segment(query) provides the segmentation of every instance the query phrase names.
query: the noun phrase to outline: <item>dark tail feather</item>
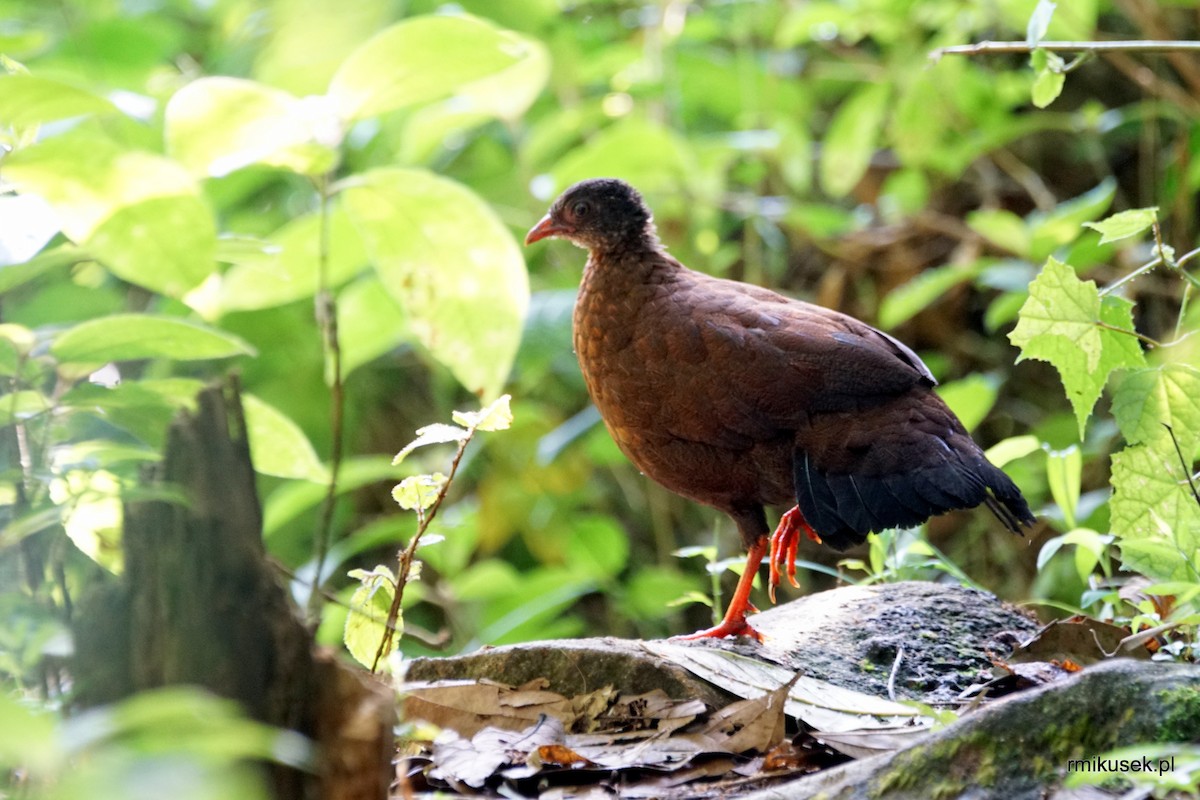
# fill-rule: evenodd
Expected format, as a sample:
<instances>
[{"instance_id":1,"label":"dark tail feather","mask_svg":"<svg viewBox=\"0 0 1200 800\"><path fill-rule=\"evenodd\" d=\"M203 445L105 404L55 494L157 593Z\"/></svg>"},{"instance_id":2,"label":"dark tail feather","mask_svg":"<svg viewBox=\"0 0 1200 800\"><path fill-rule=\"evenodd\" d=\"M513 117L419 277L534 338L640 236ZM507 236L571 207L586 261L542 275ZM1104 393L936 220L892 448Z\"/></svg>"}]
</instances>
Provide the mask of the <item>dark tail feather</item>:
<instances>
[{"instance_id":1,"label":"dark tail feather","mask_svg":"<svg viewBox=\"0 0 1200 800\"><path fill-rule=\"evenodd\" d=\"M909 471L877 476L826 472L814 466L806 453L797 452L793 462L795 490L800 511L825 543L837 550L844 550L862 542L868 533L891 527L911 527L922 523L931 517L951 510L970 508L983 504L1012 532L1021 534L1023 526L1033 525L1035 519L1018 488L1006 475L979 454L976 459L951 459L934 466L917 467Z\"/></svg>"}]
</instances>

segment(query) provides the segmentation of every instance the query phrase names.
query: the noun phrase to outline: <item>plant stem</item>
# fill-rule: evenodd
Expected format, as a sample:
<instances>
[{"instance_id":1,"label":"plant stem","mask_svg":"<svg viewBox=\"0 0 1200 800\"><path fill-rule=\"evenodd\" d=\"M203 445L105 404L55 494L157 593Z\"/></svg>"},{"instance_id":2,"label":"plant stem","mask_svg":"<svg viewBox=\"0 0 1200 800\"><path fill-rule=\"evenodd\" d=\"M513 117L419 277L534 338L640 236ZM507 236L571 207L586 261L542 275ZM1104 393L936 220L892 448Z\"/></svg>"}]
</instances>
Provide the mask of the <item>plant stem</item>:
<instances>
[{"instance_id":1,"label":"plant stem","mask_svg":"<svg viewBox=\"0 0 1200 800\"><path fill-rule=\"evenodd\" d=\"M418 528L405 548L399 553L395 591L385 624L385 629L371 666L371 672L375 673L385 653L390 652L397 626L402 599L411 569L415 552L423 535L436 515L446 496L468 445L476 432L476 427L472 424L467 430L466 436L460 441L446 478L434 500L426 511L418 511Z\"/></svg>"},{"instance_id":2,"label":"plant stem","mask_svg":"<svg viewBox=\"0 0 1200 800\"><path fill-rule=\"evenodd\" d=\"M343 460L344 394L341 354L337 321L337 305L329 284L330 238L330 176L328 172L320 178L318 186L320 197L320 223L318 243L318 285L315 300L315 316L322 335L322 344L330 360L331 408L331 449L329 477L318 526L314 537L315 565L308 603L309 617L315 620L321 604L320 588L323 582L323 574L332 535L333 520L340 469Z\"/></svg>"}]
</instances>

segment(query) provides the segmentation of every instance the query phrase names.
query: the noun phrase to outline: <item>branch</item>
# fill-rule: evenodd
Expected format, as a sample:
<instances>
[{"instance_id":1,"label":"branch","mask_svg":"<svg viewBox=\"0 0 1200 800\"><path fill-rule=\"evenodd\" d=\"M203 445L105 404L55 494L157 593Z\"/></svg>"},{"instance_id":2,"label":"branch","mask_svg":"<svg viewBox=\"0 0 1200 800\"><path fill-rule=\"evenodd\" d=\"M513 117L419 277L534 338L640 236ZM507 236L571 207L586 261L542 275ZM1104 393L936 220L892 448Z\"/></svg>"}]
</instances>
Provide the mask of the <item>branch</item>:
<instances>
[{"instance_id":1,"label":"branch","mask_svg":"<svg viewBox=\"0 0 1200 800\"><path fill-rule=\"evenodd\" d=\"M965 55L1019 53L1030 53L1038 49L1059 52L1083 52L1101 54L1114 52L1157 53L1166 53L1184 51L1200 51L1200 41L1174 40L1131 40L1098 42L1080 41L1042 41L1032 44L1026 41L986 41L973 44L951 46L936 49L929 54L932 61L938 61L945 55Z\"/></svg>"}]
</instances>

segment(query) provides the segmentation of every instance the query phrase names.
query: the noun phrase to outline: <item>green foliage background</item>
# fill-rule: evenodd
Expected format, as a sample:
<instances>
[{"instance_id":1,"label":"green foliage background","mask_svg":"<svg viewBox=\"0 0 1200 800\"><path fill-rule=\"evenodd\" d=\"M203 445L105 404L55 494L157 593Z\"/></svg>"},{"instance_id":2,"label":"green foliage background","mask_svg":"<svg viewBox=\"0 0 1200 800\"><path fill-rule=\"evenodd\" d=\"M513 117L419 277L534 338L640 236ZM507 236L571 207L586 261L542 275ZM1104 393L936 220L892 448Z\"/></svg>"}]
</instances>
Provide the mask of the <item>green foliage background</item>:
<instances>
[{"instance_id":1,"label":"green foliage background","mask_svg":"<svg viewBox=\"0 0 1200 800\"><path fill-rule=\"evenodd\" d=\"M471 445L405 599L403 652L445 652L524 639L602 633L653 637L701 625L735 546L728 522L650 485L620 456L590 408L570 347L570 312L584 254L562 243L523 252L517 242L559 189L584 176L620 175L644 190L671 251L691 266L812 298L894 331L927 359L949 401L1017 481L1045 522L1026 542L1009 537L980 512L933 520L926 537L888 536L839 570L849 580L951 573L1005 595L1113 617L1190 621L1196 595L1200 513L1163 422L1170 422L1190 472L1200 436L1195 280L1187 271L1196 245L1200 75L1172 56L1123 55L1068 64L1056 55L928 58L932 49L988 39L1196 38L1188 4L1061 3L898 0L755 2L362 1L0 0L0 392L0 630L0 674L9 687L48 686L74 601L119 569L120 501L137 498L139 466L158 457L167 422L203 382L237 369L243 378L270 553L293 575L297 597L308 598L335 433L333 378L344 376L343 450L324 587L344 602L322 605L320 637L337 644L357 582L346 573L389 563L417 525L389 496L400 478L446 468L450 446L422 448L396 467L390 461L420 427L511 392L514 424ZM1156 582L1175 607L1118 595L1121 562ZM810 588L829 585L833 553L804 549ZM1144 211L1108 230L1083 227L1130 208ZM336 318L339 364L328 342Z\"/></svg>"}]
</instances>

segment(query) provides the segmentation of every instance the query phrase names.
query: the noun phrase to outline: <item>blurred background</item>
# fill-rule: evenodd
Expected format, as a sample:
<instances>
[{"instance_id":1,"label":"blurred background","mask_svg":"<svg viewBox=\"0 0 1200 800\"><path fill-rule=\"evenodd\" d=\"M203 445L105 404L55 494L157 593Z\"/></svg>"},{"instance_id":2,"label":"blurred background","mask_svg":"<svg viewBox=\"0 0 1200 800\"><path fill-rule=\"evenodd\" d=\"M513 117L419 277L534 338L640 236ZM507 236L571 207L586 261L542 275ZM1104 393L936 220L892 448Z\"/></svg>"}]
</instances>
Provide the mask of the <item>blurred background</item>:
<instances>
[{"instance_id":1,"label":"blurred background","mask_svg":"<svg viewBox=\"0 0 1200 800\"><path fill-rule=\"evenodd\" d=\"M0 161L0 320L5 343L4 532L0 534L0 670L6 683L31 687L46 679L40 661L60 643L73 600L119 569L120 500L136 495L138 468L161 449L167 422L200 383L236 370L255 408L252 436L269 551L306 601L334 437L333 358L317 309L337 308L345 442L318 628L323 642L340 644L355 570L391 563L417 524L389 495L400 477L447 469L453 446L421 448L396 468L389 461L423 427L511 392L514 425L475 440L419 555L424 568L405 593L403 653L456 653L486 644L590 635L653 637L694 630L722 608L743 558L729 520L659 489L621 457L590 405L571 349L570 312L586 254L560 241L525 249L517 244L560 190L581 177L621 176L643 191L670 252L692 268L777 289L855 315L912 345L940 379L945 397L1015 479L1043 521L1021 540L982 511L951 514L843 556L802 542L804 591L855 581L907 578L962 580L1051 613L1081 608L1106 544L1038 556L1044 543L1071 530L1107 531L1108 459L1118 435L1104 401L1084 437L1052 366L1018 358L1006 336L1043 261L1053 254L1102 283L1152 258L1147 242L1104 245L1080 224L1123 209L1154 206L1180 253L1195 239L1200 68L1191 57L1120 54L1047 67L1019 54L929 56L937 48L986 40L1025 40L1040 13L1039 38L1069 40L1194 38L1200 16L1191 2L1077 0L1059 5L968 0L387 2L383 0L0 0L0 129L6 154ZM116 350L93 324L120 313L193 321L229 345L219 352ZM1177 285L1152 272L1133 285L1139 329L1153 337L1171 335L1179 308ZM1066 514L1052 499L1053 476L1074 475L1077 505Z\"/></svg>"}]
</instances>

